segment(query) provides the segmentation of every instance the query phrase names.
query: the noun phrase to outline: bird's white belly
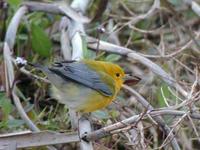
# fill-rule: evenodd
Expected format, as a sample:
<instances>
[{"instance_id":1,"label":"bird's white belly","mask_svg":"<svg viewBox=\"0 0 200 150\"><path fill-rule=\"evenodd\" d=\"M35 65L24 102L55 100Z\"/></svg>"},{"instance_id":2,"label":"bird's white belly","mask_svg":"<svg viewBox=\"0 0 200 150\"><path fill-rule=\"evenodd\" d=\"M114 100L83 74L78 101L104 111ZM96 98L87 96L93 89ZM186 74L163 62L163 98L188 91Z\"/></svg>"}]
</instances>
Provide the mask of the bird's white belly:
<instances>
[{"instance_id":1,"label":"bird's white belly","mask_svg":"<svg viewBox=\"0 0 200 150\"><path fill-rule=\"evenodd\" d=\"M88 88L82 85L71 82L66 84L62 86L64 87L58 89L57 87L53 86L51 88L52 97L58 100L60 103L65 104L72 109L77 110L79 109L79 107L85 104L92 93L96 92L98 92L90 88Z\"/></svg>"}]
</instances>

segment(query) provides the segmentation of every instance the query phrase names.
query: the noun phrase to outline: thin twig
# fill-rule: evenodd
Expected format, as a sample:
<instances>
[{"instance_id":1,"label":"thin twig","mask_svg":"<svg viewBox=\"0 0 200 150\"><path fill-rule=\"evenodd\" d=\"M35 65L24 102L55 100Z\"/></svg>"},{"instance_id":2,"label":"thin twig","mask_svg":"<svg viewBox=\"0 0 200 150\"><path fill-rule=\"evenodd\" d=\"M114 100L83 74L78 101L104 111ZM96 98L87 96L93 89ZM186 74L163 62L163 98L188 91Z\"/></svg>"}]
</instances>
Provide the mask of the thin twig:
<instances>
[{"instance_id":1,"label":"thin twig","mask_svg":"<svg viewBox=\"0 0 200 150\"><path fill-rule=\"evenodd\" d=\"M178 117L179 115L180 117L187 113L184 111L172 110L168 110L166 109L164 110L154 110L148 111L143 115L143 113L138 115L134 115L134 116L128 118L116 123L92 132L90 133L88 133L82 136L82 138L89 141L91 140L93 141L107 136L111 135L111 130L113 133L117 133L115 131L116 130L122 131L118 129L124 128L138 122L138 120L142 120L148 118L148 115L152 116L152 117L164 115L170 115ZM199 120L200 118L200 114L196 113L189 113L188 116L189 114L191 118ZM141 119L142 114L143 116Z\"/></svg>"}]
</instances>

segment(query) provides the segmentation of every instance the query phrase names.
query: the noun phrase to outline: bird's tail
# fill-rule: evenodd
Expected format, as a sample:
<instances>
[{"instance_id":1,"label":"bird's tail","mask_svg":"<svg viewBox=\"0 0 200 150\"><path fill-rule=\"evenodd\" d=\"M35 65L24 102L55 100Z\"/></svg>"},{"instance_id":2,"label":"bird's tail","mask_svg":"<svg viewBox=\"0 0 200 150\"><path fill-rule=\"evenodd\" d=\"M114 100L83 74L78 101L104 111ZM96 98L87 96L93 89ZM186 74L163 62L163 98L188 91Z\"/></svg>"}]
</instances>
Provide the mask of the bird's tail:
<instances>
[{"instance_id":1,"label":"bird's tail","mask_svg":"<svg viewBox=\"0 0 200 150\"><path fill-rule=\"evenodd\" d=\"M29 65L33 67L46 73L49 73L51 71L47 68L49 67L43 66L42 65L35 63L37 64L35 64L28 62L28 66Z\"/></svg>"}]
</instances>

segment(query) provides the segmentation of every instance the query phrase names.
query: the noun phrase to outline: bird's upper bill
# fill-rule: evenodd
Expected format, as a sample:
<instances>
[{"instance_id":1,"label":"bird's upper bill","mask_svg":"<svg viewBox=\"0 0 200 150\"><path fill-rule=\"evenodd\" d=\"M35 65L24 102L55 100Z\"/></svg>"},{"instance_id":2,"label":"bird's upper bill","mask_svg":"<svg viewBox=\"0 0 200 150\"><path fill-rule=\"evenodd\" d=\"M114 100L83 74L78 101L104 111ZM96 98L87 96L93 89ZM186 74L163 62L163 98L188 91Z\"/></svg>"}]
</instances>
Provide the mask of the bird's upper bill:
<instances>
[{"instance_id":1,"label":"bird's upper bill","mask_svg":"<svg viewBox=\"0 0 200 150\"><path fill-rule=\"evenodd\" d=\"M133 76L129 74L125 74L124 79L124 84L130 85L134 85L138 83L141 79L141 78L137 76Z\"/></svg>"}]
</instances>

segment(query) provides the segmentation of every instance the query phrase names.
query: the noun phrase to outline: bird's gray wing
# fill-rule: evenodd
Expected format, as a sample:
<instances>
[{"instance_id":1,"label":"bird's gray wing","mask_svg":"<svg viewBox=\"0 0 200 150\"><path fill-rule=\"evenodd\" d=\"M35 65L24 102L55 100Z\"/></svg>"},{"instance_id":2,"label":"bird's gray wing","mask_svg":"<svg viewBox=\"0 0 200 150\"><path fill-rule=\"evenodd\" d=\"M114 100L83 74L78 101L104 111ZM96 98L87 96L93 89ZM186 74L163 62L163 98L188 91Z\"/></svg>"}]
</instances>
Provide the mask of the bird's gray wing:
<instances>
[{"instance_id":1,"label":"bird's gray wing","mask_svg":"<svg viewBox=\"0 0 200 150\"><path fill-rule=\"evenodd\" d=\"M111 88L115 86L112 86L112 87L104 83L101 78L99 74L101 74L101 73L110 78L112 79L109 80L113 80L109 75L104 74L106 73L98 72L98 73L95 71L89 68L88 67L88 66L81 62L73 62L67 63L68 62L64 62L60 63L57 63L48 69L59 76L65 80L71 80L75 82L79 83L85 86L93 89L101 93L106 96L113 96L114 94L114 89ZM114 85L114 80L113 82Z\"/></svg>"}]
</instances>

